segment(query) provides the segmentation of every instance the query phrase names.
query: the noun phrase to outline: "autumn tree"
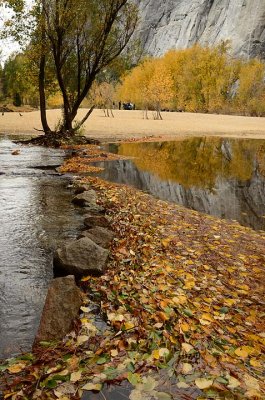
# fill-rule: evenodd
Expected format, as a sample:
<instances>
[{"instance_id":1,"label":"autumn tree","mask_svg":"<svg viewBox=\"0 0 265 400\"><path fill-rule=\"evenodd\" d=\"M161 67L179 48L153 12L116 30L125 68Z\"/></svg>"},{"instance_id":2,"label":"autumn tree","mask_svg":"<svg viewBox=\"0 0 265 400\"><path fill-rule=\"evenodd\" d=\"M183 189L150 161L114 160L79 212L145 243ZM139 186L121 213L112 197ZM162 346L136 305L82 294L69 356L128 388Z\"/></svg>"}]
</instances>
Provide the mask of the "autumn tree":
<instances>
[{"instance_id":1,"label":"autumn tree","mask_svg":"<svg viewBox=\"0 0 265 400\"><path fill-rule=\"evenodd\" d=\"M239 85L237 94L235 100L237 108L239 111L245 114L258 115L264 115L265 111L265 66L263 62L256 59L254 59L247 62L242 63L239 75Z\"/></svg>"},{"instance_id":2,"label":"autumn tree","mask_svg":"<svg viewBox=\"0 0 265 400\"><path fill-rule=\"evenodd\" d=\"M123 52L135 29L137 22L137 10L130 0L81 0L77 2L73 0L66 1L62 0L36 0L30 16L34 19L33 28L30 33L31 43L36 43L36 50L39 60L39 82L41 114L44 133L51 133L46 117L45 76L48 56L50 58L63 100L63 117L59 132L73 135L86 120L94 108L92 107L81 121L74 126L74 122L79 108L92 86L98 74L111 63Z\"/></svg>"},{"instance_id":3,"label":"autumn tree","mask_svg":"<svg viewBox=\"0 0 265 400\"><path fill-rule=\"evenodd\" d=\"M171 50L162 57L158 59L153 58L147 59L123 77L118 93L122 100L136 102L139 107L155 109L160 108L193 112L236 112L253 115L265 115L265 85L264 81L265 71L264 62L257 60L244 61L232 58L229 54L229 48L227 43L222 43L215 47L203 47L196 45L190 48L181 50ZM159 113L155 116L160 118Z\"/></svg>"},{"instance_id":4,"label":"autumn tree","mask_svg":"<svg viewBox=\"0 0 265 400\"><path fill-rule=\"evenodd\" d=\"M101 83L99 82L94 82L94 83L90 91L90 95L89 100L98 107L103 109L106 117L114 117L113 110L112 112L114 100L114 85L105 81Z\"/></svg>"},{"instance_id":5,"label":"autumn tree","mask_svg":"<svg viewBox=\"0 0 265 400\"><path fill-rule=\"evenodd\" d=\"M161 109L169 107L172 101L173 95L173 80L169 72L166 68L162 61L150 58L145 60L130 73L123 78L123 84L118 88L117 95L122 101L135 103L138 107L142 107L145 111L145 116L147 119L147 109L155 110L154 119L162 119L161 113Z\"/></svg>"}]
</instances>

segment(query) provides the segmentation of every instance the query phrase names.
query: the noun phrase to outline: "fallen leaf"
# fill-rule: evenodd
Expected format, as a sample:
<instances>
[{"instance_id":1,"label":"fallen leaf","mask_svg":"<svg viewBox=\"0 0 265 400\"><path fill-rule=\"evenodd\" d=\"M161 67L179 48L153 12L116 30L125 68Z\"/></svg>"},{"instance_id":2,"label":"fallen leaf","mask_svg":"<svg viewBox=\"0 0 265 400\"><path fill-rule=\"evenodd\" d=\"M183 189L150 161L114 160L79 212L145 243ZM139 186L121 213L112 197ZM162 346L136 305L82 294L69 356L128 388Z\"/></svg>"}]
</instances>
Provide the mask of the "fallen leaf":
<instances>
[{"instance_id":1,"label":"fallen leaf","mask_svg":"<svg viewBox=\"0 0 265 400\"><path fill-rule=\"evenodd\" d=\"M92 391L92 390L99 391L102 389L102 384L100 383L88 383L80 388L83 390Z\"/></svg>"},{"instance_id":2,"label":"fallen leaf","mask_svg":"<svg viewBox=\"0 0 265 400\"><path fill-rule=\"evenodd\" d=\"M213 384L213 379L201 378L197 378L195 381L196 386L200 389L206 389L212 386Z\"/></svg>"},{"instance_id":3,"label":"fallen leaf","mask_svg":"<svg viewBox=\"0 0 265 400\"><path fill-rule=\"evenodd\" d=\"M182 343L181 345L183 350L187 353L188 353L195 348L191 345L187 343Z\"/></svg>"}]
</instances>

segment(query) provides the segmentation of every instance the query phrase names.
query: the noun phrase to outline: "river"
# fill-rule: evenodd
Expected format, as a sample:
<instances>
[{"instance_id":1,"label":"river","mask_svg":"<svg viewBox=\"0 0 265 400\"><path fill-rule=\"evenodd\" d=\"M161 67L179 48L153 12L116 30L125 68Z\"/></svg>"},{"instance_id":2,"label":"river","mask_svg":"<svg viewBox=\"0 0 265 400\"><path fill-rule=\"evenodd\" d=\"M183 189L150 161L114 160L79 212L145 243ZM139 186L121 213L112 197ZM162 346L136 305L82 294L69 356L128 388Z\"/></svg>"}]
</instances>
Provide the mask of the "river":
<instances>
[{"instance_id":1,"label":"river","mask_svg":"<svg viewBox=\"0 0 265 400\"><path fill-rule=\"evenodd\" d=\"M69 179L63 177L56 173L55 168L62 163L65 155L63 151L33 146L23 146L13 143L6 137L0 136L0 224L1 228L0 245L0 358L8 357L17 353L30 350L39 322L49 282L53 276L52 258L54 249L63 241L76 236L82 225L82 218L80 212L71 203L72 193L69 187Z\"/></svg>"}]
</instances>

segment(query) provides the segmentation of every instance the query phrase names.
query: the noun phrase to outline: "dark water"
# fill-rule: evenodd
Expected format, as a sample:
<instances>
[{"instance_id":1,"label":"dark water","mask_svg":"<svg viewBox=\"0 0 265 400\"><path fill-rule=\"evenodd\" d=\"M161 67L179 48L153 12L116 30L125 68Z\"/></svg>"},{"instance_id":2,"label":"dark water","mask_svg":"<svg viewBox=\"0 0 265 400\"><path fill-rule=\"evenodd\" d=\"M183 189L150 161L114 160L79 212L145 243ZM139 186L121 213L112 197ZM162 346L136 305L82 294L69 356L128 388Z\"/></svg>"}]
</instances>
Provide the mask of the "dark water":
<instances>
[{"instance_id":1,"label":"dark water","mask_svg":"<svg viewBox=\"0 0 265 400\"><path fill-rule=\"evenodd\" d=\"M75 237L81 225L81 216L71 204L72 193L68 188L69 181L61 177L56 173L54 168L62 163L64 155L62 151L37 147L19 146L0 136L0 290L0 357L7 357L22 351L30 350L38 325L49 282L52 277L52 252L65 239ZM16 155L11 154L16 149L20 149L20 154Z\"/></svg>"},{"instance_id":2,"label":"dark water","mask_svg":"<svg viewBox=\"0 0 265 400\"><path fill-rule=\"evenodd\" d=\"M157 143L144 143L112 144L108 146L108 150L123 155L131 157L129 161L119 161L102 164L105 169L100 176L108 180L122 183L126 183L148 192L161 199L177 203L189 208L225 219L236 220L241 224L257 230L265 230L265 140L255 140L224 139L216 138L194 138L181 141Z\"/></svg>"}]
</instances>

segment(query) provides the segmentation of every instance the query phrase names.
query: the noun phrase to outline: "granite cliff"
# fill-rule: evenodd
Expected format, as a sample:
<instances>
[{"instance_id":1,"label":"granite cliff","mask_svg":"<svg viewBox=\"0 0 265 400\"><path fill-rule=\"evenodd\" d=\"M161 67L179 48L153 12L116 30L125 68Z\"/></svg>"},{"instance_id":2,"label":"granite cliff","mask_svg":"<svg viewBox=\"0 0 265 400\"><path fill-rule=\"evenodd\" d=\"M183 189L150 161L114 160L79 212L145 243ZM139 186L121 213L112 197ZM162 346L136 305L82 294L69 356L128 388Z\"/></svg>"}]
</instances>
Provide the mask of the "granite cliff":
<instances>
[{"instance_id":1,"label":"granite cliff","mask_svg":"<svg viewBox=\"0 0 265 400\"><path fill-rule=\"evenodd\" d=\"M135 0L139 7L140 13L140 21L137 36L141 38L145 51L150 54L157 56L163 55L168 50L173 48L175 49L186 48L196 43L204 45L214 45L219 43L223 40L230 40L232 49L234 55L246 58L258 56L265 59L265 0Z\"/></svg>"}]
</instances>

